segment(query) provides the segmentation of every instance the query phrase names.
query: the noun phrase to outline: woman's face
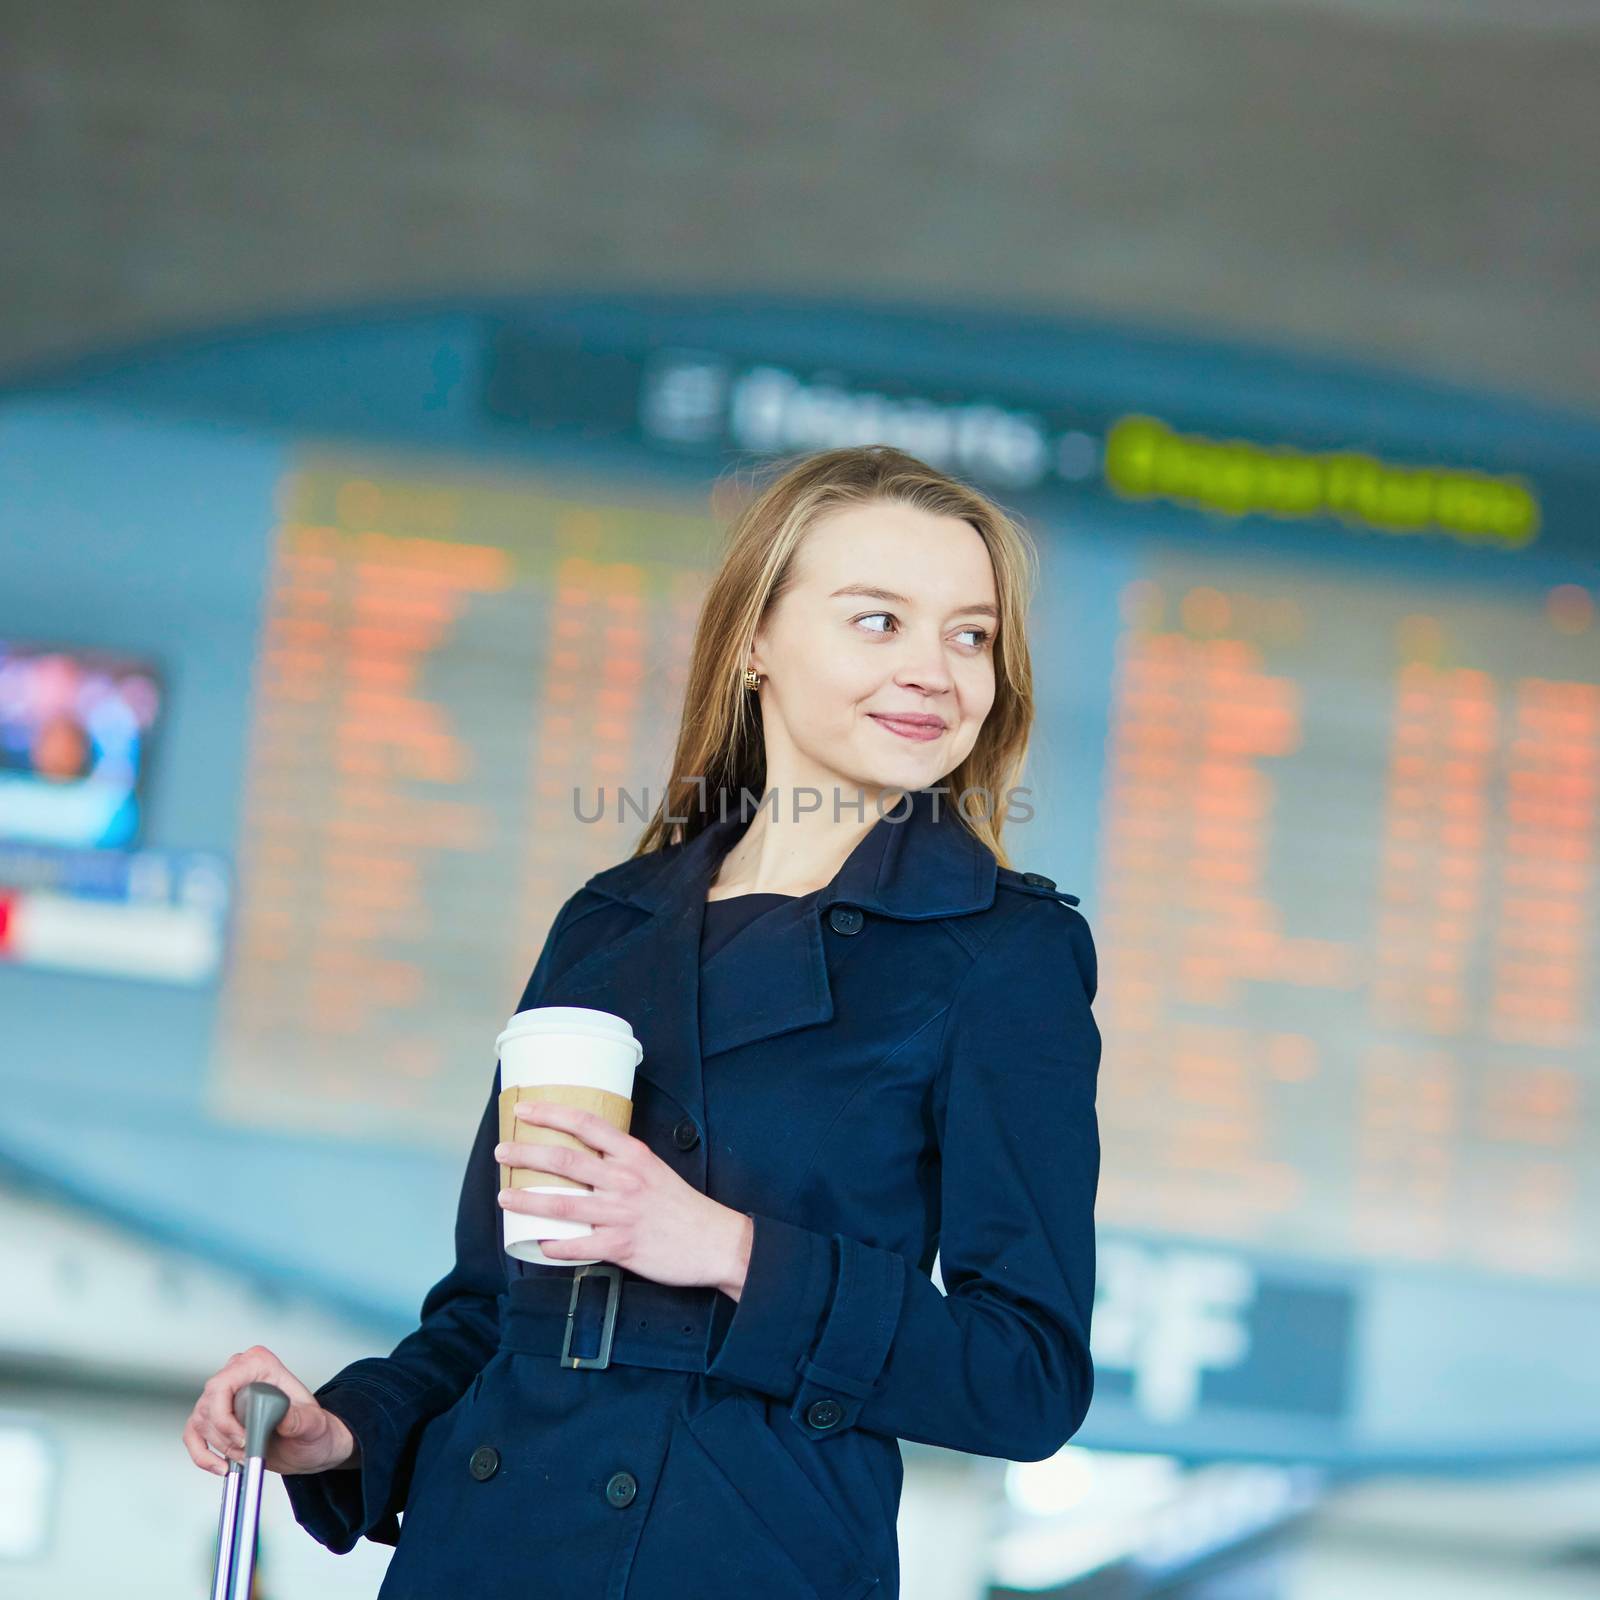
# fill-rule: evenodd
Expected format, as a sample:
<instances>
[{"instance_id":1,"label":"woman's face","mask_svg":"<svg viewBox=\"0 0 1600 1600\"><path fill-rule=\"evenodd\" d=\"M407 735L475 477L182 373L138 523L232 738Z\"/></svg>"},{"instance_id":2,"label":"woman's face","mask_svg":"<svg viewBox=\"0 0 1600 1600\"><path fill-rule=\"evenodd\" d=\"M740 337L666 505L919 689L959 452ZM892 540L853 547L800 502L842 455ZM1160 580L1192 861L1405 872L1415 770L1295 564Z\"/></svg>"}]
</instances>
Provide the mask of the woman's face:
<instances>
[{"instance_id":1,"label":"woman's face","mask_svg":"<svg viewBox=\"0 0 1600 1600\"><path fill-rule=\"evenodd\" d=\"M937 785L971 752L995 696L994 640L999 604L988 550L970 523L898 503L876 502L835 511L815 523L797 550L793 580L756 635L751 663L766 677L761 687L769 782L782 788L812 785L822 790L825 815L836 784L853 803L855 793Z\"/></svg>"}]
</instances>

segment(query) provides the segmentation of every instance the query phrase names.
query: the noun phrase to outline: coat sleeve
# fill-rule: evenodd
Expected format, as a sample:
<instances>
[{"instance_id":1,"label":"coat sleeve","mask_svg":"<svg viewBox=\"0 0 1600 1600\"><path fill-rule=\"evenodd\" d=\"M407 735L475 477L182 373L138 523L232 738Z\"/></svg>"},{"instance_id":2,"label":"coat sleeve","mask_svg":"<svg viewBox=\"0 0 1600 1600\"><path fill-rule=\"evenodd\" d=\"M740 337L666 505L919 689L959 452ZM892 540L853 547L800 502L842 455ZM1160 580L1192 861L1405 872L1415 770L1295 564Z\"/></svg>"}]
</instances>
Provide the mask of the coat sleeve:
<instances>
[{"instance_id":1,"label":"coat sleeve","mask_svg":"<svg viewBox=\"0 0 1600 1600\"><path fill-rule=\"evenodd\" d=\"M811 1437L833 1436L853 1426L960 1451L1019 1461L1045 1460L1073 1436L1085 1418L1093 1391L1090 1332L1095 1276L1094 1210L1100 1169L1096 1093L1102 1039L1090 1007L1098 985L1095 947L1087 919L1060 900L1035 898L976 956L947 1008L932 1107L940 1155L940 1267L946 1293L896 1251L754 1211L750 1261L740 1299L718 1295L708 1339L708 1373L785 1402L794 1424Z\"/></svg>"},{"instance_id":2,"label":"coat sleeve","mask_svg":"<svg viewBox=\"0 0 1600 1600\"><path fill-rule=\"evenodd\" d=\"M387 1356L357 1359L313 1392L320 1405L343 1419L360 1445L360 1463L355 1467L284 1476L283 1482L296 1520L333 1553L347 1553L361 1537L394 1546L420 1437L427 1422L453 1405L493 1354L499 1343L499 1297L506 1286L494 1145L498 1142L499 1065L473 1142L459 1196L455 1228L455 1263L423 1298L419 1325ZM547 980L554 950L576 895L559 911L517 1009L534 1006Z\"/></svg>"}]
</instances>

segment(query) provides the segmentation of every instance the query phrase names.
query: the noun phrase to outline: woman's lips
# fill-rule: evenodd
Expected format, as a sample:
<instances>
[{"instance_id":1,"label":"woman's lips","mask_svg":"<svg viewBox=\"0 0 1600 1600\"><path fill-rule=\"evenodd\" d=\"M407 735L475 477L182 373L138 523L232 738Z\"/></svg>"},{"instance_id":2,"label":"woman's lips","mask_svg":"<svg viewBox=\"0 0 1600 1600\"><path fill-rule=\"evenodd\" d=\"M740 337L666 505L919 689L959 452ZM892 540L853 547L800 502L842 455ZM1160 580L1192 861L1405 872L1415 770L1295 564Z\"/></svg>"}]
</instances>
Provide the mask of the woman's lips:
<instances>
[{"instance_id":1,"label":"woman's lips","mask_svg":"<svg viewBox=\"0 0 1600 1600\"><path fill-rule=\"evenodd\" d=\"M871 717L885 727L903 737L920 742L926 742L940 737L945 730L945 723L937 717L899 716L889 714L869 713Z\"/></svg>"}]
</instances>

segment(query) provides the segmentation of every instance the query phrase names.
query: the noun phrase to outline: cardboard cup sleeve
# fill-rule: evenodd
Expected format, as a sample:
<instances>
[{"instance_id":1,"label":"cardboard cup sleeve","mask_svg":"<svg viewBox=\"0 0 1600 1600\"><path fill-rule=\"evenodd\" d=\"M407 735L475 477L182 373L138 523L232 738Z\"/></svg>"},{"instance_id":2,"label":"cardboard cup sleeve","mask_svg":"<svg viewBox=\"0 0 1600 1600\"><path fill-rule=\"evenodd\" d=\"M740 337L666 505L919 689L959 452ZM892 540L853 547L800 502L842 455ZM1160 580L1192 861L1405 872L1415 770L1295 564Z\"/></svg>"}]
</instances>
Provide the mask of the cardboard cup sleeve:
<instances>
[{"instance_id":1,"label":"cardboard cup sleeve","mask_svg":"<svg viewBox=\"0 0 1600 1600\"><path fill-rule=\"evenodd\" d=\"M514 1085L502 1089L498 1100L500 1141L569 1146L594 1153L593 1147L564 1130L515 1119L516 1103L544 1101L596 1112L624 1134L630 1130L633 1100L604 1089L581 1085ZM535 1169L510 1167L500 1164L500 1188L557 1187L588 1191L590 1186L566 1176Z\"/></svg>"}]
</instances>

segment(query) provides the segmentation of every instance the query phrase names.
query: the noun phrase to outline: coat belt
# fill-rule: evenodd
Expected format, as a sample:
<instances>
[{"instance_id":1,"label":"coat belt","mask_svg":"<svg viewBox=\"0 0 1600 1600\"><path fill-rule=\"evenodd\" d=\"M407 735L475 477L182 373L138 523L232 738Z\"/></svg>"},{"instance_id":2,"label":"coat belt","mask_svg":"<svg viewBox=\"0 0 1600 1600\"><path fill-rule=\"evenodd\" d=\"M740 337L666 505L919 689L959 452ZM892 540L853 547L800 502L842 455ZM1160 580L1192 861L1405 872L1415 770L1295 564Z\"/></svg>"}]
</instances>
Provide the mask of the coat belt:
<instances>
[{"instance_id":1,"label":"coat belt","mask_svg":"<svg viewBox=\"0 0 1600 1600\"><path fill-rule=\"evenodd\" d=\"M613 1263L601 1262L578 1267L570 1273L542 1273L519 1278L511 1285L501 1315L500 1349L554 1357L567 1367L603 1367L616 1363L684 1372L705 1372L712 1314L719 1290L705 1286L669 1286L628 1272Z\"/></svg>"}]
</instances>

